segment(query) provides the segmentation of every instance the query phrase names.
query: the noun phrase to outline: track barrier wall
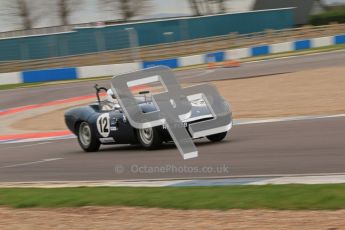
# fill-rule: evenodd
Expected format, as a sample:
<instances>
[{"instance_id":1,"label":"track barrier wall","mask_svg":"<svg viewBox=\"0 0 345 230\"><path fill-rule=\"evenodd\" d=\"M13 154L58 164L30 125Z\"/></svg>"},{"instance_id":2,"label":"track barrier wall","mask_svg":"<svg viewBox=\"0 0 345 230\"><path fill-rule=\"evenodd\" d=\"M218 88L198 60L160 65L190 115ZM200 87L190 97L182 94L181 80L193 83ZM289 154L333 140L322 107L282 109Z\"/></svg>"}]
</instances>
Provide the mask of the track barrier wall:
<instances>
[{"instance_id":1,"label":"track barrier wall","mask_svg":"<svg viewBox=\"0 0 345 230\"><path fill-rule=\"evenodd\" d=\"M195 65L206 64L212 62L220 62L228 60L237 60L245 58L263 55L300 50L307 50L307 49L333 45L340 44L345 44L345 34L339 34L339 35L309 39L305 39L268 45L262 45L216 52L167 59L152 61L146 61L138 63L130 63L79 67L71 68L47 69L8 73L0 73L0 85L9 84L26 83L74 79L109 76L133 71L141 69L160 65L164 65L172 68L176 68Z\"/></svg>"},{"instance_id":2,"label":"track barrier wall","mask_svg":"<svg viewBox=\"0 0 345 230\"><path fill-rule=\"evenodd\" d=\"M46 34L35 34L27 36L8 37L0 38L0 61L20 61L79 55L107 51L112 51L131 48L133 40L136 40L137 46L146 46L206 38L210 37L227 35L234 32L241 34L245 34L261 32L268 28L274 30L288 29L294 27L294 8L283 8L281 9L274 9L212 15L204 16L154 20L126 23L115 25L83 27L76 27L68 31Z\"/></svg>"}]
</instances>

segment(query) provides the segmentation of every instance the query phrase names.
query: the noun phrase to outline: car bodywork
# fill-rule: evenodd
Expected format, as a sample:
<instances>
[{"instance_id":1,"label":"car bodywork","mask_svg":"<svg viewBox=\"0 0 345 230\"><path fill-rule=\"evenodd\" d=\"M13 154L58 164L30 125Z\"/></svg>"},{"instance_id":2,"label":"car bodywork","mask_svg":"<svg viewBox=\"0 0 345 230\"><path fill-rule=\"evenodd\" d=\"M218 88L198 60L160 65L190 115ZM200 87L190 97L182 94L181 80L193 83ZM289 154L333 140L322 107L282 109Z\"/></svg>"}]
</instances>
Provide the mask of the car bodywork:
<instances>
[{"instance_id":1,"label":"car bodywork","mask_svg":"<svg viewBox=\"0 0 345 230\"><path fill-rule=\"evenodd\" d=\"M99 88L96 86L98 102L92 104L71 109L65 112L65 122L69 130L71 130L74 134L78 136L79 126L82 122L87 122L90 126L91 132L93 133L92 138L96 138L102 144L135 144L139 143L137 130L133 127L127 119L121 108L118 104L111 109L104 109L108 103L99 99ZM191 111L191 116L187 119L182 121L188 131L188 125L192 123L210 119L212 119L212 115L205 103L200 100L196 101L191 101L192 108ZM156 109L150 97L145 95L138 96L138 104L144 113L155 111ZM165 142L172 141L169 133L165 127L161 126L157 128L160 138ZM143 93L149 93L147 90ZM100 88L106 90L106 89L102 87ZM230 125L229 129L231 129Z\"/></svg>"}]
</instances>

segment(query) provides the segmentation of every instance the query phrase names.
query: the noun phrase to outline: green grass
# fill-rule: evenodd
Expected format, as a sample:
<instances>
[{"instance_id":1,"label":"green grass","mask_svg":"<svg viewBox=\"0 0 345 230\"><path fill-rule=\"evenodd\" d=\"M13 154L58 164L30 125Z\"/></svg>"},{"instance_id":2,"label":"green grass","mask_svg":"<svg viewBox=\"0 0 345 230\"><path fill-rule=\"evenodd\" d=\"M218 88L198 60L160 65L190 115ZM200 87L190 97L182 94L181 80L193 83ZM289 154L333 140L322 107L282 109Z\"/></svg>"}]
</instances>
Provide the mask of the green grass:
<instances>
[{"instance_id":1,"label":"green grass","mask_svg":"<svg viewBox=\"0 0 345 230\"><path fill-rule=\"evenodd\" d=\"M112 77L110 76L102 76L98 77L86 78L81 79L67 80L60 81L42 82L28 83L24 83L10 84L0 85L0 90L5 90L19 88L34 87L50 85L62 84L66 84L78 82L97 81L110 79Z\"/></svg>"},{"instance_id":2,"label":"green grass","mask_svg":"<svg viewBox=\"0 0 345 230\"><path fill-rule=\"evenodd\" d=\"M109 187L103 187L89 188L85 187L77 188L54 188L50 189L40 188L0 188L0 205L8 206L16 208L41 207L69 207L92 206L136 206L181 209L215 209L219 210L236 209L276 209L299 210L328 210L345 209L345 184L334 184L332 185L276 185L254 186L229 186L207 187L171 187L149 188Z\"/></svg>"},{"instance_id":3,"label":"green grass","mask_svg":"<svg viewBox=\"0 0 345 230\"><path fill-rule=\"evenodd\" d=\"M16 84L10 84L0 85L0 90L5 90L18 88L23 87L29 87L42 85L42 83L20 83Z\"/></svg>"}]
</instances>

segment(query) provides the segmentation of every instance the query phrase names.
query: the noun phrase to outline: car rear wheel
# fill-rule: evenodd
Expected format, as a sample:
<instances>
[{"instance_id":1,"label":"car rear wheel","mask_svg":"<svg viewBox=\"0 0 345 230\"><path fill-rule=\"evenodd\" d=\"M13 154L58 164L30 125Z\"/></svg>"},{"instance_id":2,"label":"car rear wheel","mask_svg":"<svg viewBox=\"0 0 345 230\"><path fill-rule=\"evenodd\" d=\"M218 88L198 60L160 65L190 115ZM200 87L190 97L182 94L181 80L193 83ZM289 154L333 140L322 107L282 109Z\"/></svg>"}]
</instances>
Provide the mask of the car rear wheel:
<instances>
[{"instance_id":1,"label":"car rear wheel","mask_svg":"<svg viewBox=\"0 0 345 230\"><path fill-rule=\"evenodd\" d=\"M221 133L215 134L207 136L207 140L208 139L212 142L219 142L221 141L226 137L227 133L228 132L223 132Z\"/></svg>"},{"instance_id":2,"label":"car rear wheel","mask_svg":"<svg viewBox=\"0 0 345 230\"><path fill-rule=\"evenodd\" d=\"M90 126L87 122L83 121L85 122L81 122L78 128L78 140L79 144L84 151L87 152L94 152L99 150L100 144L99 140L95 137L95 135L92 130Z\"/></svg>"},{"instance_id":3,"label":"car rear wheel","mask_svg":"<svg viewBox=\"0 0 345 230\"><path fill-rule=\"evenodd\" d=\"M159 131L157 127L153 127L155 128L151 128L139 129L137 131L137 135L138 139L142 146L146 149L155 149L161 145L163 141L161 137L160 136Z\"/></svg>"}]
</instances>

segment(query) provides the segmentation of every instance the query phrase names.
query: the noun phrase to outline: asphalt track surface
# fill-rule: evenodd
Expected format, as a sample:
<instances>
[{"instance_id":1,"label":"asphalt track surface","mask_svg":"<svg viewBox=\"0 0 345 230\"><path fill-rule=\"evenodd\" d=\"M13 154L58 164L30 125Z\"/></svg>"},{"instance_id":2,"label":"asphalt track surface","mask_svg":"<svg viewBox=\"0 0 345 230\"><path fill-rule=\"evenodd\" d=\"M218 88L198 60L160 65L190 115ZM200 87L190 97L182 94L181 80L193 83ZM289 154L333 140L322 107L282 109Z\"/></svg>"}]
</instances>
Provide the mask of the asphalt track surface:
<instances>
[{"instance_id":1,"label":"asphalt track surface","mask_svg":"<svg viewBox=\"0 0 345 230\"><path fill-rule=\"evenodd\" d=\"M207 139L196 140L199 157L184 161L173 144L166 144L160 150L150 151L145 151L139 146L122 145L118 146L104 146L98 153L84 153L78 145L76 139L8 144L2 144L0 154L0 182L47 181L60 181L140 179L193 178L236 176L291 174L338 173L345 173L345 117L266 123L234 126L226 140L220 143L210 143ZM262 75L283 73L315 68L335 66L343 66L345 58L345 52L336 52L300 57L245 64L241 68L233 69L219 69L214 71L196 70L181 71L177 73L182 82L202 82L210 79L215 80L243 77L254 77ZM91 87L95 82L82 82L78 83L1 91L0 95L1 101L1 108L20 106L93 93Z\"/></svg>"},{"instance_id":2,"label":"asphalt track surface","mask_svg":"<svg viewBox=\"0 0 345 230\"><path fill-rule=\"evenodd\" d=\"M180 71L176 71L176 74L180 82L185 83L195 83L219 80L223 80L237 78L260 77L261 76L274 75L326 67L344 66L345 55L345 51L335 51L337 52L323 53L285 58L259 62L246 63L242 64L240 68L221 68L214 70L197 69ZM27 105L47 102L55 100L85 95L89 95L94 94L94 84L97 83L103 86L110 87L110 80L96 80L94 81L78 82L66 84L51 85L43 87L39 87L21 88L9 90L0 90L0 110Z\"/></svg>"},{"instance_id":3,"label":"asphalt track surface","mask_svg":"<svg viewBox=\"0 0 345 230\"><path fill-rule=\"evenodd\" d=\"M138 146L123 145L119 146L106 146L96 153L86 153L82 152L75 139L41 142L35 142L16 144L1 144L0 165L0 182L33 181L109 180L175 178L192 178L257 175L292 174L334 173L345 173L345 118L338 118L279 122L234 126L231 133L226 140L220 143L211 143L205 139L198 140L197 145L199 157L187 160L183 160L178 151L173 144L166 144L160 150L150 151L145 151Z\"/></svg>"}]
</instances>

